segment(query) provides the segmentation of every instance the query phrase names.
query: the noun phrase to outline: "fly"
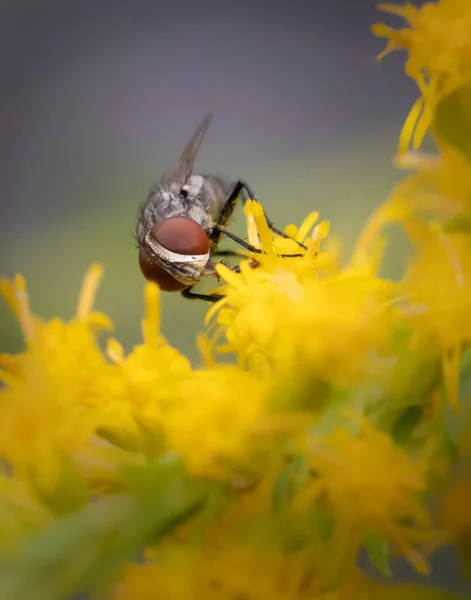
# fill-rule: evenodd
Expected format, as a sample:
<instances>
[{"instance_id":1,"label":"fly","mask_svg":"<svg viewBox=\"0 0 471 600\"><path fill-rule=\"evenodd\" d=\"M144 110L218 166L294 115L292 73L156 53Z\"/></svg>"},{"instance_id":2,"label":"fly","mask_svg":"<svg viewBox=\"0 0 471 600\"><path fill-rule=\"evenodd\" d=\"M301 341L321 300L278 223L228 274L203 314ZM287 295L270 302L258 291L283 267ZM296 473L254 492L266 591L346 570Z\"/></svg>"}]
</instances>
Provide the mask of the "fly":
<instances>
[{"instance_id":1,"label":"fly","mask_svg":"<svg viewBox=\"0 0 471 600\"><path fill-rule=\"evenodd\" d=\"M250 252L255 254L263 252L226 229L239 198L245 203L248 199L257 201L250 187L241 179L234 184L212 175L194 175L193 169L196 156L213 117L209 112L198 126L182 152L178 166L170 175L165 175L151 191L146 201L139 210L136 232L139 254L139 266L145 278L156 283L163 291L179 291L187 298L216 302L224 296L217 294L201 294L192 292L193 286L206 276L217 276L214 259L221 256L246 256L230 250L217 250L223 234L233 240ZM268 226L276 234L291 239L283 232L275 227L265 214ZM302 256L301 253L281 256ZM297 242L300 247L305 249L304 245ZM240 270L236 265L234 271Z\"/></svg>"}]
</instances>

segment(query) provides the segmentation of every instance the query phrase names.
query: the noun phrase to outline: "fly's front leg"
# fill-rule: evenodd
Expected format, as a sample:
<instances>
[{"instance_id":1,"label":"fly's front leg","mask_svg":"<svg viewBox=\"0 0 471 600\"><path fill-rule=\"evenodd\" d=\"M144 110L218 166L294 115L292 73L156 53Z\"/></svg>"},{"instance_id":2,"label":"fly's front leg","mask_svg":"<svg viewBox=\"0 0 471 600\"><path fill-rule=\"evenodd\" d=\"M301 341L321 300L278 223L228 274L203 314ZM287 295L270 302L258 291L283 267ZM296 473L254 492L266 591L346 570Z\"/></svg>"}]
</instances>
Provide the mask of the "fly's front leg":
<instances>
[{"instance_id":1,"label":"fly's front leg","mask_svg":"<svg viewBox=\"0 0 471 600\"><path fill-rule=\"evenodd\" d=\"M247 250L252 253L260 254L263 253L260 249L252 245L233 233L222 227L216 224L213 228L213 232L217 232L219 234L218 241L222 235L225 235L240 245Z\"/></svg>"},{"instance_id":2,"label":"fly's front leg","mask_svg":"<svg viewBox=\"0 0 471 600\"><path fill-rule=\"evenodd\" d=\"M262 250L250 244L241 238L229 231L218 226L214 226L213 230L218 230L221 235L225 235L243 247L250 252L256 254L266 254ZM283 258L295 258L302 257L305 255L302 253L296 253L292 254L280 254L279 256Z\"/></svg>"},{"instance_id":3,"label":"fly's front leg","mask_svg":"<svg viewBox=\"0 0 471 600\"><path fill-rule=\"evenodd\" d=\"M225 203L222 210L217 224L213 227L209 237L210 246L215 249L212 256L235 256L246 259L250 258L243 254L229 250L216 250L222 236L225 235L240 245L252 254L265 254L262 250L249 243L227 230L225 227L233 213L239 197L242 191L246 192L247 196L243 199L243 204L249 199L259 202L251 189L244 181L239 180L234 186ZM226 296L219 294L203 294L191 292L193 286L185 289L181 292L182 296L188 299L201 300L213 303L217 302ZM275 233L285 238L293 240L302 248L306 250L306 247L275 227L265 213L266 220L270 229ZM238 265L232 267L224 260L220 262L229 268L234 272L240 273L240 266ZM210 264L206 275L218 277L213 264ZM305 254L299 253L297 254L281 254L280 257L301 257ZM251 268L256 268L261 265L256 259L252 259L250 264Z\"/></svg>"},{"instance_id":4,"label":"fly's front leg","mask_svg":"<svg viewBox=\"0 0 471 600\"><path fill-rule=\"evenodd\" d=\"M293 241L300 247L307 250L307 247L276 227L270 219L264 209L264 215L268 226L271 231L280 236L286 239L289 239ZM244 205L250 199L259 202L254 193L247 183L240 179L236 185L240 190L246 192L242 196L242 201Z\"/></svg>"},{"instance_id":5,"label":"fly's front leg","mask_svg":"<svg viewBox=\"0 0 471 600\"><path fill-rule=\"evenodd\" d=\"M217 223L213 228L209 236L210 246L213 248L217 248L222 235L228 222L234 211L240 194L241 188L236 184L227 198L223 207Z\"/></svg>"},{"instance_id":6,"label":"fly's front leg","mask_svg":"<svg viewBox=\"0 0 471 600\"><path fill-rule=\"evenodd\" d=\"M253 191L246 182L242 180L238 180L235 184L226 201L220 215L218 222L212 231L209 237L211 247L216 249L223 233L253 253L260 253L261 251L226 230L226 226L230 218L234 211L238 199L242 192L246 192L242 196L242 201L244 205L250 199L259 202ZM266 222L271 231L280 236L286 239L290 239L303 249L307 249L305 245L299 242L277 228L275 226L264 211Z\"/></svg>"}]
</instances>

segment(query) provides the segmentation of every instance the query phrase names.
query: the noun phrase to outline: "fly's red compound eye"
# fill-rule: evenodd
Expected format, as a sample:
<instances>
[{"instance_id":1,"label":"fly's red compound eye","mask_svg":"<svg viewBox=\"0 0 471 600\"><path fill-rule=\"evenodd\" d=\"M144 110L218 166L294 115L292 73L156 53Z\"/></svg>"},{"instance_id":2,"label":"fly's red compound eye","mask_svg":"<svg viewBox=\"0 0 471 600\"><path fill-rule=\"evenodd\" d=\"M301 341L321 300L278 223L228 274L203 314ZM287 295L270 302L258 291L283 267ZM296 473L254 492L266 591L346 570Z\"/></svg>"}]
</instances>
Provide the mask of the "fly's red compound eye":
<instances>
[{"instance_id":1,"label":"fly's red compound eye","mask_svg":"<svg viewBox=\"0 0 471 600\"><path fill-rule=\"evenodd\" d=\"M182 216L175 216L163 220L155 224L152 228L152 236L164 247L174 253L185 255L203 255L207 253L209 249L209 240L207 234L199 223L190 218Z\"/></svg>"},{"instance_id":2,"label":"fly's red compound eye","mask_svg":"<svg viewBox=\"0 0 471 600\"><path fill-rule=\"evenodd\" d=\"M151 233L155 240L168 250L174 253L183 255L205 255L209 250L209 239L202 226L192 219L182 216L168 218L154 224ZM143 248L139 253L139 262L140 268L145 278L158 284L163 291L180 291L189 285L180 282L156 263L152 262Z\"/></svg>"},{"instance_id":3,"label":"fly's red compound eye","mask_svg":"<svg viewBox=\"0 0 471 600\"><path fill-rule=\"evenodd\" d=\"M180 282L158 265L150 260L146 252L142 249L139 253L139 265L142 273L147 280L156 283L162 291L180 291L189 286Z\"/></svg>"}]
</instances>

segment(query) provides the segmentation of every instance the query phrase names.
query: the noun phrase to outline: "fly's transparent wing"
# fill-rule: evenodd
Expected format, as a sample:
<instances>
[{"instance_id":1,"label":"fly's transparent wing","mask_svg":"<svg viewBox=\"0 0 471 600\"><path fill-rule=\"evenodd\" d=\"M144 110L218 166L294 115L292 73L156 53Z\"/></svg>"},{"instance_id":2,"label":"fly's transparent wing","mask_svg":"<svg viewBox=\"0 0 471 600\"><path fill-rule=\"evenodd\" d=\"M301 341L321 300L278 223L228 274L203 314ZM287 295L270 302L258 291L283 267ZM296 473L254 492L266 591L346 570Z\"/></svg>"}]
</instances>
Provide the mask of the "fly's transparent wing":
<instances>
[{"instance_id":1,"label":"fly's transparent wing","mask_svg":"<svg viewBox=\"0 0 471 600\"><path fill-rule=\"evenodd\" d=\"M192 174L194 163L199 149L212 120L212 113L207 113L196 129L193 135L186 145L180 156L179 166L174 172L172 177L173 181L178 183L181 186L185 185L188 181Z\"/></svg>"}]
</instances>

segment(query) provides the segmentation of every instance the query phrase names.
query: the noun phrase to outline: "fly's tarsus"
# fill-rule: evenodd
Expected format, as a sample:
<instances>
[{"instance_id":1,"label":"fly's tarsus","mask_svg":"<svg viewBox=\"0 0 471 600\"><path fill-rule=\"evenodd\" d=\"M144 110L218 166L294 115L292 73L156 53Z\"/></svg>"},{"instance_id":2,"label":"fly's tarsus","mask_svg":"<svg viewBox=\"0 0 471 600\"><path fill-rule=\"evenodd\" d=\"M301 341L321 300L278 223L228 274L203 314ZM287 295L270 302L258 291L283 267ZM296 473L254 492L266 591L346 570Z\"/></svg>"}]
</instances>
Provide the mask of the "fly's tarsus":
<instances>
[{"instance_id":1,"label":"fly's tarsus","mask_svg":"<svg viewBox=\"0 0 471 600\"><path fill-rule=\"evenodd\" d=\"M182 296L188 299L197 300L202 300L208 302L215 303L224 298L224 295L216 294L206 294L196 293L191 291L191 287L185 289L181 292Z\"/></svg>"}]
</instances>

